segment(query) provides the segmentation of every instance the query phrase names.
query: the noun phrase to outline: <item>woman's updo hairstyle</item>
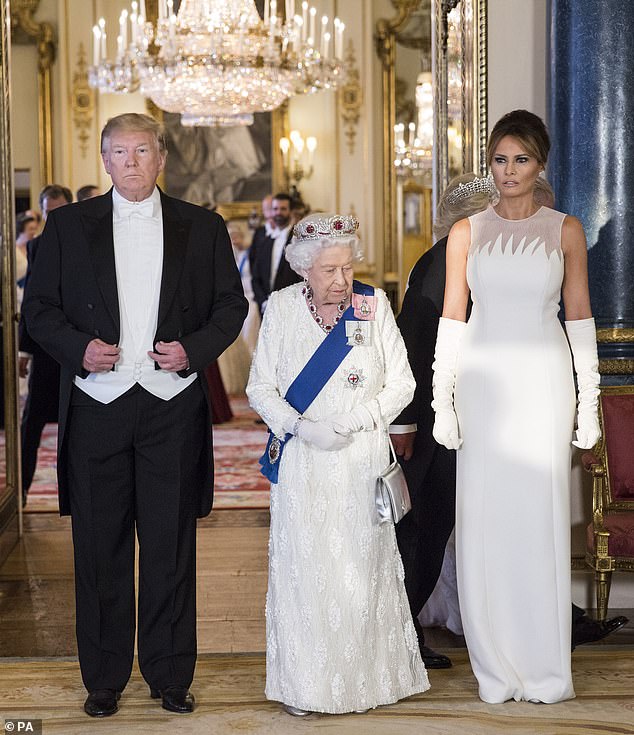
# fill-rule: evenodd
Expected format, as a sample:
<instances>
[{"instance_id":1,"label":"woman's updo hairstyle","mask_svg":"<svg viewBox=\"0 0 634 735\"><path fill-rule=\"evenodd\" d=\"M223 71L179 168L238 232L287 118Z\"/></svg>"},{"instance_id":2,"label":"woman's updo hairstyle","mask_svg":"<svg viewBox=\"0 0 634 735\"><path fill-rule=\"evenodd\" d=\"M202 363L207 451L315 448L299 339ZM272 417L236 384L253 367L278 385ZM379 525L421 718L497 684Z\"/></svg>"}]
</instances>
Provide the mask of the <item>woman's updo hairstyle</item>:
<instances>
[{"instance_id":1,"label":"woman's updo hairstyle","mask_svg":"<svg viewBox=\"0 0 634 735\"><path fill-rule=\"evenodd\" d=\"M494 153L501 140L508 135L516 139L537 162L545 168L550 148L550 140L546 126L540 117L526 110L514 110L504 115L495 125L489 137L487 148L487 165L491 166Z\"/></svg>"}]
</instances>

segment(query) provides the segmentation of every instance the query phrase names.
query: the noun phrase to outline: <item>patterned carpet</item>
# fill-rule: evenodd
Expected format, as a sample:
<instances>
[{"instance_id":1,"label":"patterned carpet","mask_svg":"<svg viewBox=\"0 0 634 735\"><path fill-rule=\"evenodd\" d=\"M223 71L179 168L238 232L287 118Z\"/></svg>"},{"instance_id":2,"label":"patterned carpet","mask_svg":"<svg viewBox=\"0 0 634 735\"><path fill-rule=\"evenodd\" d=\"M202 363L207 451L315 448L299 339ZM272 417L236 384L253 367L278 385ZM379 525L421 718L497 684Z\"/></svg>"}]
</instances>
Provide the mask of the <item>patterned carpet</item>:
<instances>
[{"instance_id":1,"label":"patterned carpet","mask_svg":"<svg viewBox=\"0 0 634 735\"><path fill-rule=\"evenodd\" d=\"M255 423L257 416L249 407L244 396L232 396L230 400L234 418L229 422L213 426L215 470L215 495L214 508L219 509L239 508L244 509L260 509L269 507L269 483L259 472L258 460L266 444L266 427ZM57 511L56 461L57 424L49 424L45 428L38 456L38 465L25 510L29 512L46 512ZM4 475L4 452L1 447L0 475Z\"/></svg>"}]
</instances>

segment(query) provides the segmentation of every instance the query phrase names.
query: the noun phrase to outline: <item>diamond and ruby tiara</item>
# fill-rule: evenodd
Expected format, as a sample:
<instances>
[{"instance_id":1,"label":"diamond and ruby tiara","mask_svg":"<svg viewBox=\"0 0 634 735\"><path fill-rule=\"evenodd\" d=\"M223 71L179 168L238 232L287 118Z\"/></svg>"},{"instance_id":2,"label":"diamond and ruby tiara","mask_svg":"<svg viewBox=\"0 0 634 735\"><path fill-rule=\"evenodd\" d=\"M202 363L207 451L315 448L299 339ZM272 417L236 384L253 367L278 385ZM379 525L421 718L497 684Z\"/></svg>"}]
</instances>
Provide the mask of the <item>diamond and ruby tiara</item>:
<instances>
[{"instance_id":1,"label":"diamond and ruby tiara","mask_svg":"<svg viewBox=\"0 0 634 735\"><path fill-rule=\"evenodd\" d=\"M355 217L348 215L335 215L324 217L306 218L294 226L293 232L295 239L300 240L340 237L354 235L359 226L359 222Z\"/></svg>"},{"instance_id":2,"label":"diamond and ruby tiara","mask_svg":"<svg viewBox=\"0 0 634 735\"><path fill-rule=\"evenodd\" d=\"M465 183L461 183L452 191L448 194L445 200L447 204L453 204L460 200L468 198L476 194L485 193L492 195L498 193L493 180L493 177L490 175L486 177L477 177L470 181Z\"/></svg>"}]
</instances>

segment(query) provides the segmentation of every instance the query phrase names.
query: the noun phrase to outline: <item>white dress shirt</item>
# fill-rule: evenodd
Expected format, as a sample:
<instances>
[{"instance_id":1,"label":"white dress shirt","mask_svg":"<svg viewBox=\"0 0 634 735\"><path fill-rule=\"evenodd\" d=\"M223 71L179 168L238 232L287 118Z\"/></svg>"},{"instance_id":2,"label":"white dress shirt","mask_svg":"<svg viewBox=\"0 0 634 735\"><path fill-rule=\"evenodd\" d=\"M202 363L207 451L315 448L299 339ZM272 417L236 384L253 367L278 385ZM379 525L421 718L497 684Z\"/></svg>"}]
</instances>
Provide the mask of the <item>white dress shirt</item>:
<instances>
[{"instance_id":1,"label":"white dress shirt","mask_svg":"<svg viewBox=\"0 0 634 735\"><path fill-rule=\"evenodd\" d=\"M75 377L74 382L82 390L101 403L107 404L124 394L136 383L155 396L168 401L197 379L196 373L182 379L177 373L155 369L155 363L146 352L154 350L153 340L157 327L163 259L163 224L160 192L156 187L151 196L142 202L129 202L113 188L113 234L120 322L119 360L112 371L91 373L85 378Z\"/></svg>"}]
</instances>

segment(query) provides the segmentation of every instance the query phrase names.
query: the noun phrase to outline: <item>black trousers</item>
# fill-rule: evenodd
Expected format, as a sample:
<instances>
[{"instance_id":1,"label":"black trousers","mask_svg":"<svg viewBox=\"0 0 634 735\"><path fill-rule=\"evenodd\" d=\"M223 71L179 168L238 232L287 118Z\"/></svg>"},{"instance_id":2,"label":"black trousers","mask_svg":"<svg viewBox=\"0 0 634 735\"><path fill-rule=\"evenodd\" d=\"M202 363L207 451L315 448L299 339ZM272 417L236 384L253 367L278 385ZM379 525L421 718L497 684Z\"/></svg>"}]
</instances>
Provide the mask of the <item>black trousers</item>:
<instances>
[{"instance_id":1,"label":"black trousers","mask_svg":"<svg viewBox=\"0 0 634 735\"><path fill-rule=\"evenodd\" d=\"M46 423L57 422L58 418L59 398L60 368L58 363L43 350L39 350L33 352L28 381L28 391L21 422L22 480L23 495L25 496L31 486L37 463L37 458L42 432Z\"/></svg>"},{"instance_id":2,"label":"black trousers","mask_svg":"<svg viewBox=\"0 0 634 735\"><path fill-rule=\"evenodd\" d=\"M156 398L137 385L110 404L101 404L74 387L67 430L69 478L75 565L78 652L83 681L88 691L106 688L122 691L130 677L134 653L135 625L135 590L134 585L135 529L139 545L138 646L140 672L151 687L161 689L171 685L190 686L193 676L196 658L195 544L201 461L209 427L205 425L206 407L202 389L198 381L167 402Z\"/></svg>"},{"instance_id":3,"label":"black trousers","mask_svg":"<svg viewBox=\"0 0 634 735\"><path fill-rule=\"evenodd\" d=\"M434 589L440 575L446 545L455 523L455 453L439 445L435 448L432 460L423 478L417 475L416 454L409 462L401 462L409 484L412 503L412 509L396 527L396 535L405 573L405 586L412 616L415 620Z\"/></svg>"}]
</instances>

